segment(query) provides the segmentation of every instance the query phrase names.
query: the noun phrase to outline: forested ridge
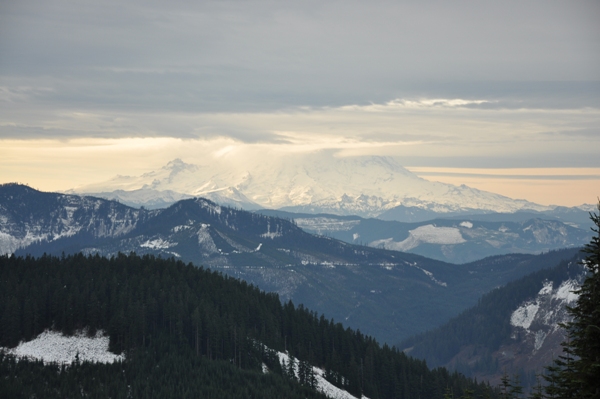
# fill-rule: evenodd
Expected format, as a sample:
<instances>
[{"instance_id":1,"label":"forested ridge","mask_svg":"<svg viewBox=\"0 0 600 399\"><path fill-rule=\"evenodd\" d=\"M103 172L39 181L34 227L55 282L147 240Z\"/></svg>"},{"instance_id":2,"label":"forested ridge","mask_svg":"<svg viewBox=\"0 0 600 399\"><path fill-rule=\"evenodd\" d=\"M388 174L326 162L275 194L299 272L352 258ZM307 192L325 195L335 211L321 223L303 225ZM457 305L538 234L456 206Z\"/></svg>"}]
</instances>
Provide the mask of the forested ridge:
<instances>
[{"instance_id":1,"label":"forested ridge","mask_svg":"<svg viewBox=\"0 0 600 399\"><path fill-rule=\"evenodd\" d=\"M77 254L59 257L45 255L39 258L6 256L0 258L0 346L13 347L21 340L29 340L49 328L68 334L86 328L90 335L100 328L110 335L110 351L127 354L125 362L109 365L81 363L65 368L59 373L48 371L52 367L3 355L1 363L0 392L27 393L41 397L73 397L85 393L92 397L318 397L309 380L296 381L280 366L275 353L263 347L287 352L303 363L322 367L331 382L358 396L362 393L370 398L442 398L449 388L457 398L472 391L476 397L494 397L494 392L484 384L477 384L461 375L441 368L429 370L425 362L411 358L395 348L380 345L372 338L289 302L282 304L276 294L264 293L255 287L212 271L171 259L123 254L110 258ZM263 375L261 364L266 363L273 372Z\"/></svg>"}]
</instances>

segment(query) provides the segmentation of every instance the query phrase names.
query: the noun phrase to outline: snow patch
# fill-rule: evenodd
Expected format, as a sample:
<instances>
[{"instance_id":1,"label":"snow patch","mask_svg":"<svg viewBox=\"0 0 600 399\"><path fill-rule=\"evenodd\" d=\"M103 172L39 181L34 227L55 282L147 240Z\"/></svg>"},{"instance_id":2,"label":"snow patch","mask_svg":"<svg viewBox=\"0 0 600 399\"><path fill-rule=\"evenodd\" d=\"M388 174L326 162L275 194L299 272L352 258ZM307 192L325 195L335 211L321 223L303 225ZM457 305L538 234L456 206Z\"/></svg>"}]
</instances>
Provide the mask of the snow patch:
<instances>
[{"instance_id":1,"label":"snow patch","mask_svg":"<svg viewBox=\"0 0 600 399\"><path fill-rule=\"evenodd\" d=\"M416 247L424 243L430 244L447 245L460 244L466 242L462 236L459 229L455 227L437 227L431 224L425 225L409 231L409 237L401 242L396 242L391 238L373 241L369 245L373 247L381 247L390 250L407 251Z\"/></svg>"},{"instance_id":2,"label":"snow patch","mask_svg":"<svg viewBox=\"0 0 600 399\"><path fill-rule=\"evenodd\" d=\"M222 208L218 205L209 202L201 198L200 197L197 201L201 206L211 213L220 215L222 211Z\"/></svg>"},{"instance_id":3,"label":"snow patch","mask_svg":"<svg viewBox=\"0 0 600 399\"><path fill-rule=\"evenodd\" d=\"M542 346L547 335L547 333L541 330L540 330L535 333L534 347L534 351L538 351Z\"/></svg>"},{"instance_id":4,"label":"snow patch","mask_svg":"<svg viewBox=\"0 0 600 399\"><path fill-rule=\"evenodd\" d=\"M437 284L444 287L447 287L447 283L439 280L434 277L433 273L426 270L417 266L414 267L416 267L423 271L429 278Z\"/></svg>"},{"instance_id":5,"label":"snow patch","mask_svg":"<svg viewBox=\"0 0 600 399\"><path fill-rule=\"evenodd\" d=\"M28 231L26 235L22 238L18 238L0 230L0 255L7 255L11 254L15 251L20 248L24 248L36 241L45 240L47 237L47 235L35 235Z\"/></svg>"},{"instance_id":6,"label":"snow patch","mask_svg":"<svg viewBox=\"0 0 600 399\"><path fill-rule=\"evenodd\" d=\"M533 303L529 302L521 306L516 310L512 313L510 321L511 325L517 327L521 327L525 329L529 328L537 313L539 309L539 305L537 303Z\"/></svg>"},{"instance_id":7,"label":"snow patch","mask_svg":"<svg viewBox=\"0 0 600 399\"><path fill-rule=\"evenodd\" d=\"M542 289L539 291L538 295L546 295L551 293L553 289L553 284L550 280L549 282L546 282Z\"/></svg>"},{"instance_id":8,"label":"snow patch","mask_svg":"<svg viewBox=\"0 0 600 399\"><path fill-rule=\"evenodd\" d=\"M579 284L573 280L567 280L562 283L559 287L555 295L555 298L563 300L568 303L572 303L578 299L579 295L573 292L579 288Z\"/></svg>"},{"instance_id":9,"label":"snow patch","mask_svg":"<svg viewBox=\"0 0 600 399\"><path fill-rule=\"evenodd\" d=\"M219 251L214 242L210 233L208 229L210 225L206 224L202 224L197 234L198 238L198 244L203 250L209 254L218 253Z\"/></svg>"},{"instance_id":10,"label":"snow patch","mask_svg":"<svg viewBox=\"0 0 600 399\"><path fill-rule=\"evenodd\" d=\"M265 238L273 239L278 237L282 237L282 233L278 232L268 232L260 235L260 237Z\"/></svg>"},{"instance_id":11,"label":"snow patch","mask_svg":"<svg viewBox=\"0 0 600 399\"><path fill-rule=\"evenodd\" d=\"M41 360L45 363L65 364L69 365L75 361L78 355L80 361L85 361L101 363L111 363L124 360L124 356L114 354L108 351L109 343L109 337L105 336L103 331L99 330L94 337L88 337L84 331L80 331L72 336L65 336L59 332L46 330L33 340L28 342L22 342L16 347L12 349L0 348L3 352L22 358Z\"/></svg>"},{"instance_id":12,"label":"snow patch","mask_svg":"<svg viewBox=\"0 0 600 399\"><path fill-rule=\"evenodd\" d=\"M360 224L360 220L342 220L334 218L320 217L316 217L312 218L296 218L294 220L299 227L306 230L317 232L317 234L323 234L324 232L343 231L348 231Z\"/></svg>"},{"instance_id":13,"label":"snow patch","mask_svg":"<svg viewBox=\"0 0 600 399\"><path fill-rule=\"evenodd\" d=\"M192 227L190 226L184 225L181 225L173 227L172 232L176 233L180 231L189 229Z\"/></svg>"},{"instance_id":14,"label":"snow patch","mask_svg":"<svg viewBox=\"0 0 600 399\"><path fill-rule=\"evenodd\" d=\"M335 399L358 399L346 391L339 388L327 381L324 376L324 372L322 369L312 366L313 371L317 384L316 390L330 398ZM277 352L281 364L284 369L287 369L290 359L287 353ZM295 358L294 371L298 378L298 360ZM361 399L368 399L364 394Z\"/></svg>"},{"instance_id":15,"label":"snow patch","mask_svg":"<svg viewBox=\"0 0 600 399\"><path fill-rule=\"evenodd\" d=\"M274 239L278 237L282 237L283 235L281 231L281 226L279 225L276 226L276 230L275 231L271 231L271 226L269 222L267 225L267 232L260 235L260 237L265 238Z\"/></svg>"},{"instance_id":16,"label":"snow patch","mask_svg":"<svg viewBox=\"0 0 600 399\"><path fill-rule=\"evenodd\" d=\"M168 241L161 238L156 238L158 239L148 240L140 245L140 247L155 249L167 249L175 246L179 244L177 243L173 243Z\"/></svg>"}]
</instances>

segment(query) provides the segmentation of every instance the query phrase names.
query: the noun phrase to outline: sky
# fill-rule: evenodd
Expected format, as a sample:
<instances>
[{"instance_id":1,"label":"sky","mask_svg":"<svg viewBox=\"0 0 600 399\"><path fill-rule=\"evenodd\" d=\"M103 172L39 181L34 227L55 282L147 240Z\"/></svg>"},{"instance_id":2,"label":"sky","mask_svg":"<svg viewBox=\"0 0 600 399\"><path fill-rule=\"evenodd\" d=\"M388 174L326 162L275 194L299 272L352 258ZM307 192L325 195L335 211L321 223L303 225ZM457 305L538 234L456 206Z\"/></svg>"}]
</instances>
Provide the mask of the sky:
<instances>
[{"instance_id":1,"label":"sky","mask_svg":"<svg viewBox=\"0 0 600 399\"><path fill-rule=\"evenodd\" d=\"M158 168L178 157L191 164L233 145L251 151L277 148L281 151L306 152L333 150L337 156L383 155L396 157L402 165L426 179L461 184L543 204L572 206L596 202L600 192L600 7L599 1L393 1L137 1L3 0L0 4L0 182L22 182L43 190L58 191L108 179L116 175L138 175Z\"/></svg>"}]
</instances>

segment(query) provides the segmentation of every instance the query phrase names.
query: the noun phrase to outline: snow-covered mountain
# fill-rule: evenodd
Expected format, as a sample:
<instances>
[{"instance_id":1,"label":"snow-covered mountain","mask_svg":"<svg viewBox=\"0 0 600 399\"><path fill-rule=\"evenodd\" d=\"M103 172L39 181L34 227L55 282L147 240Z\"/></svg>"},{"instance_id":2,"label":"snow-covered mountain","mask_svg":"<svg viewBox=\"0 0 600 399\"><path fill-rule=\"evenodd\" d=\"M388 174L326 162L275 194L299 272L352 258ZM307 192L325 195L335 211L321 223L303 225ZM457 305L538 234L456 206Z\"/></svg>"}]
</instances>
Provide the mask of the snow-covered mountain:
<instances>
[{"instance_id":1,"label":"snow-covered mountain","mask_svg":"<svg viewBox=\"0 0 600 399\"><path fill-rule=\"evenodd\" d=\"M106 197L117 190L134 191L147 197L169 191L181 194L211 198L226 205L235 205L249 209L263 208L315 213L324 212L347 215L375 216L398 206L416 207L436 212L452 212L468 210L481 210L499 212L512 212L523 209L542 211L550 208L522 200L516 200L500 195L471 188L464 185L458 186L429 181L421 178L401 166L396 158L375 156L341 157L330 151L324 151L307 154L271 152L259 155L231 150L203 160L201 164L189 164L177 158L160 169L137 176L118 176L107 181L74 188L73 193L91 193Z\"/></svg>"},{"instance_id":2,"label":"snow-covered mountain","mask_svg":"<svg viewBox=\"0 0 600 399\"><path fill-rule=\"evenodd\" d=\"M56 241L77 236L91 239L123 236L136 228L138 224L152 215L152 211L144 211L128 207L117 202L91 197L39 192L26 186L14 184L5 184L0 186L0 255L14 252L19 248L25 248L35 243Z\"/></svg>"}]
</instances>

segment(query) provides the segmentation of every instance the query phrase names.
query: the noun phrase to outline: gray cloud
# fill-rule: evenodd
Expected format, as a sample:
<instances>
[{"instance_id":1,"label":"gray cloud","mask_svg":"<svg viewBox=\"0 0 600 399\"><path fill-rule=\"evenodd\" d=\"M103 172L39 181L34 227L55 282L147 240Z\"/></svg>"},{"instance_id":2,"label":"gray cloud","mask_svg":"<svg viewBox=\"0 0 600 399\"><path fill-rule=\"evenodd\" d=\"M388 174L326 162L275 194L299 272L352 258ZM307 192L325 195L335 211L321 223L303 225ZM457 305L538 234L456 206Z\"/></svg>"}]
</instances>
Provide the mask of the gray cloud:
<instances>
[{"instance_id":1,"label":"gray cloud","mask_svg":"<svg viewBox=\"0 0 600 399\"><path fill-rule=\"evenodd\" d=\"M59 89L56 100L73 105L79 102L98 106L167 107L194 110L275 108L279 105L338 105L371 101L380 102L436 91L454 91L452 97L461 97L460 92L490 92L494 96L519 91L518 84L545 81L600 81L600 5L594 1L549 1L486 3L467 1L451 2L300 2L286 3L265 1L185 2L83 2L56 0L45 3L22 1L4 5L0 23L0 49L3 55L0 70L3 75L22 79L46 77L44 82ZM554 86L555 96L565 90ZM598 97L597 84L593 96Z\"/></svg>"},{"instance_id":2,"label":"gray cloud","mask_svg":"<svg viewBox=\"0 0 600 399\"><path fill-rule=\"evenodd\" d=\"M330 135L339 141L359 141L367 144L438 141L437 157L427 157L428 150L421 150L413 161L417 164L450 165L564 165L598 166L597 156L588 147L574 155L573 147L585 138L597 142L597 116L562 113L554 118L557 126L548 128L548 110L600 109L600 5L597 1L562 1L546 0L497 2L335 1L120 1L84 2L72 0L2 2L0 12L0 139L158 137L191 139L230 138L239 142L286 144ZM368 119L363 108L371 103L384 104L394 100L440 99L487 100L464 104L454 115L429 113L418 121L411 112ZM494 157L465 156L466 151L481 152L495 146ZM337 107L356 105L359 113L340 115ZM571 136L574 140L562 155L556 148ZM453 154L448 144L463 148L460 155ZM530 140L515 149L514 139Z\"/></svg>"}]
</instances>

